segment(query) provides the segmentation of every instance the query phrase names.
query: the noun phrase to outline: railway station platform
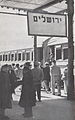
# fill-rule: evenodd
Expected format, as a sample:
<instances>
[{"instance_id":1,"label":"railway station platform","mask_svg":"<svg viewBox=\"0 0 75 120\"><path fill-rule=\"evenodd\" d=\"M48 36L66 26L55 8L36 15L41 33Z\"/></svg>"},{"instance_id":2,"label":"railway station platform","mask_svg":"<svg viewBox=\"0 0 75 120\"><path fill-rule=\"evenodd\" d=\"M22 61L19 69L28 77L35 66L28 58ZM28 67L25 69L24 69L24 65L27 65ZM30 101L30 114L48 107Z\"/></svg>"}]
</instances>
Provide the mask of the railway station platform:
<instances>
[{"instance_id":1,"label":"railway station platform","mask_svg":"<svg viewBox=\"0 0 75 120\"><path fill-rule=\"evenodd\" d=\"M24 118L22 114L23 114L23 108L22 108L18 105L19 95L15 95L13 96L13 100L12 105L13 103L12 109L8 109L4 112L6 112L6 115L8 115L10 119L10 120L75 120L75 101L69 101L66 99L66 95L65 97L62 90L62 96L60 96L62 97L53 95L50 93L48 94L44 91L43 90L41 95L42 97L42 102L37 102L35 107L33 107L33 119L32 118L26 119L28 118Z\"/></svg>"}]
</instances>

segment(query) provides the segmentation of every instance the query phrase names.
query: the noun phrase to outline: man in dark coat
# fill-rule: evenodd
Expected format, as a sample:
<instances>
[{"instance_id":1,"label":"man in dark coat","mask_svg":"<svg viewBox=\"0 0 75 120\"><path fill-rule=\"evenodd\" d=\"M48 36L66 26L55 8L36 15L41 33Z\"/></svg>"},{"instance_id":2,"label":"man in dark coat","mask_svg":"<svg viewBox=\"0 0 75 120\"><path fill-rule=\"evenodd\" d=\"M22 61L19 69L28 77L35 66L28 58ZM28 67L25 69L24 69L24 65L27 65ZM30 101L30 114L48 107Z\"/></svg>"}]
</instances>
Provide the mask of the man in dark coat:
<instances>
[{"instance_id":1,"label":"man in dark coat","mask_svg":"<svg viewBox=\"0 0 75 120\"><path fill-rule=\"evenodd\" d=\"M45 64L45 68L43 68L44 76L44 85L46 92L50 91L50 85L49 87L50 79L50 70L49 63L47 61Z\"/></svg>"},{"instance_id":2,"label":"man in dark coat","mask_svg":"<svg viewBox=\"0 0 75 120\"><path fill-rule=\"evenodd\" d=\"M33 78L32 71L30 69L30 63L28 62L26 62L24 67L23 72L22 86L21 97L20 98L19 105L24 108L24 117L32 117L33 115L32 110L32 106L35 106L35 95L33 83Z\"/></svg>"},{"instance_id":3,"label":"man in dark coat","mask_svg":"<svg viewBox=\"0 0 75 120\"><path fill-rule=\"evenodd\" d=\"M11 93L15 93L15 89L17 86L17 79L18 79L15 74L14 70L12 69L11 65L8 65L9 69L8 73L9 72L10 83L11 85Z\"/></svg>"},{"instance_id":4,"label":"man in dark coat","mask_svg":"<svg viewBox=\"0 0 75 120\"><path fill-rule=\"evenodd\" d=\"M9 76L8 69L8 65L3 65L5 66L2 66L0 74L0 120L6 120L10 119L6 116L5 115L5 109L10 108L12 108L11 97L11 88Z\"/></svg>"}]
</instances>

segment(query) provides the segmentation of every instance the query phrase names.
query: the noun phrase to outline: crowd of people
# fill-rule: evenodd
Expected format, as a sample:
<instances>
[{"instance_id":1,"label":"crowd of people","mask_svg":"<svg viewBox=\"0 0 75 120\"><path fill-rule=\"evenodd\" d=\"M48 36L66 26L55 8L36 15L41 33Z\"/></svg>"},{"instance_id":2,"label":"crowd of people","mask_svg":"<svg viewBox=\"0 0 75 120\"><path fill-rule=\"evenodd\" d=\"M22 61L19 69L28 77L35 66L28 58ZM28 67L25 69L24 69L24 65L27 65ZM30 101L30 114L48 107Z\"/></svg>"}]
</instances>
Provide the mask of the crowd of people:
<instances>
[{"instance_id":1,"label":"crowd of people","mask_svg":"<svg viewBox=\"0 0 75 120\"><path fill-rule=\"evenodd\" d=\"M9 117L5 115L5 111L7 108L11 109L12 107L12 93L16 94L15 93L15 89L17 86L22 85L22 87L20 99L18 105L24 108L24 112L23 116L26 117L33 117L32 107L35 106L37 101L40 102L41 102L41 87L48 93L52 93L54 95L56 94L55 87L56 82L57 84L57 91L58 89L57 95L60 96L61 96L61 77L64 79L64 82L65 80L66 77L66 82L63 83L65 84L65 92L67 92L67 69L65 69L63 76L63 77L61 75L61 68L56 65L56 61L54 59L51 64L51 61L50 63L46 62L45 65L45 67L41 67L40 63L36 61L34 63L34 68L32 68L32 66L30 62L26 62L25 64L20 66L19 64L14 64L10 65L6 64L1 67L0 74L0 120L9 120Z\"/></svg>"}]
</instances>

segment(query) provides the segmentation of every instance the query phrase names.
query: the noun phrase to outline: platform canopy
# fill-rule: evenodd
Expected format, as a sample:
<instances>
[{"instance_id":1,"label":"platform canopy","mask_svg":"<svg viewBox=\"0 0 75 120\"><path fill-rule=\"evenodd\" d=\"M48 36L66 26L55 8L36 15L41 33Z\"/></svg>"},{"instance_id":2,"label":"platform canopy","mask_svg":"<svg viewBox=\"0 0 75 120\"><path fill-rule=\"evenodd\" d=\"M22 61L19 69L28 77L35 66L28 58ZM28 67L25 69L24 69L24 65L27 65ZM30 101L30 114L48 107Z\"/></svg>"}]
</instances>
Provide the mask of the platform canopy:
<instances>
[{"instance_id":1,"label":"platform canopy","mask_svg":"<svg viewBox=\"0 0 75 120\"><path fill-rule=\"evenodd\" d=\"M41 9L45 8L49 6L51 6L55 4L61 2L59 1L64 1L62 0L0 0L0 6L3 7L14 8L22 10L28 10Z\"/></svg>"},{"instance_id":2,"label":"platform canopy","mask_svg":"<svg viewBox=\"0 0 75 120\"><path fill-rule=\"evenodd\" d=\"M68 38L66 37L54 37L50 38L50 39L48 43L48 46L58 45L68 43Z\"/></svg>"}]
</instances>

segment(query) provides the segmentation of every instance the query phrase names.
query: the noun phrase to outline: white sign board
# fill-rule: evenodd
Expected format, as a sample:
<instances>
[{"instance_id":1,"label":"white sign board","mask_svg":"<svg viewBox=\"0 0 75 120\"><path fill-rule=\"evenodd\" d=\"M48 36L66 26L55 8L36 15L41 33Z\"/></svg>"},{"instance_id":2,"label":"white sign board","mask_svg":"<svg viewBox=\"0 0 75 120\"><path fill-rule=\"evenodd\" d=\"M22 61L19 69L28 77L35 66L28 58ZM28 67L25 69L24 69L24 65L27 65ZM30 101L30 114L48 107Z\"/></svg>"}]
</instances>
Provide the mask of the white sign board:
<instances>
[{"instance_id":1,"label":"white sign board","mask_svg":"<svg viewBox=\"0 0 75 120\"><path fill-rule=\"evenodd\" d=\"M27 16L28 18L28 34L30 35L45 36L67 36L67 30L66 27L67 29L66 25L67 27L66 16L64 15L50 13L44 13L46 14L42 13L32 12L28 12Z\"/></svg>"}]
</instances>

